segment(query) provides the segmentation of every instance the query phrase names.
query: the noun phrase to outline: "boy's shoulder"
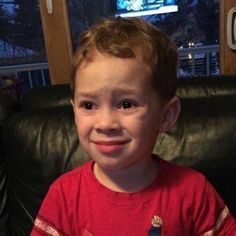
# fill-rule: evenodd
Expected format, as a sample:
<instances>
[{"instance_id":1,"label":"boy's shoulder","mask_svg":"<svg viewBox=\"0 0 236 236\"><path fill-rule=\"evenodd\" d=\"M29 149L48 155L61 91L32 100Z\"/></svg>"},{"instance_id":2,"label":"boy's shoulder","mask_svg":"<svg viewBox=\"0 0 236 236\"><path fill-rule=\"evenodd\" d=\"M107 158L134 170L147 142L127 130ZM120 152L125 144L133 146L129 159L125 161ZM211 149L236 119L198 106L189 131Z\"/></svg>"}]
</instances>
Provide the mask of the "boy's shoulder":
<instances>
[{"instance_id":1,"label":"boy's shoulder","mask_svg":"<svg viewBox=\"0 0 236 236\"><path fill-rule=\"evenodd\" d=\"M194 169L194 168L178 164L175 163L164 159L163 158L159 158L160 162L160 167L161 171L172 171L175 176L175 174L182 175L186 175L190 177L191 175L194 178L205 178L203 174L197 170Z\"/></svg>"},{"instance_id":2,"label":"boy's shoulder","mask_svg":"<svg viewBox=\"0 0 236 236\"><path fill-rule=\"evenodd\" d=\"M178 186L179 189L188 187L191 189L195 188L198 189L201 185L204 189L204 186L208 185L209 183L204 175L200 172L196 170L189 167L183 166L167 161L163 159L160 159L160 166L159 175L160 179L164 182L165 186Z\"/></svg>"},{"instance_id":3,"label":"boy's shoulder","mask_svg":"<svg viewBox=\"0 0 236 236\"><path fill-rule=\"evenodd\" d=\"M84 177L88 172L89 169L92 168L92 161L87 161L89 162L86 162L80 166L77 167L63 174L55 180L53 184L50 186L56 188L60 186L61 187L63 188L67 186L69 188L73 186L78 185L78 182L81 181L83 175Z\"/></svg>"}]
</instances>

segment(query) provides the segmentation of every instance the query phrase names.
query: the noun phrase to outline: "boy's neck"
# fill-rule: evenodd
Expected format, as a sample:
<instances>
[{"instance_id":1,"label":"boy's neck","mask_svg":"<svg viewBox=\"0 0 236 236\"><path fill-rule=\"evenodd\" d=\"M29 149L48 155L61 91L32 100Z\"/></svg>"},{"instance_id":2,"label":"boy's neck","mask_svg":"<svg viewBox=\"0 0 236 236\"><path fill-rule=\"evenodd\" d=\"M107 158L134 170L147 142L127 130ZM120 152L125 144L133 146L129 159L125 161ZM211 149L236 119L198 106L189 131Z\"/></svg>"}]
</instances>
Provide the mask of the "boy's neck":
<instances>
[{"instance_id":1,"label":"boy's neck","mask_svg":"<svg viewBox=\"0 0 236 236\"><path fill-rule=\"evenodd\" d=\"M157 176L158 172L159 163L158 159L150 158L150 160L142 165L134 165L130 167L122 169L116 170L107 170L103 168L96 163L94 165L93 172L99 182L106 187L113 191L120 192L137 192L147 187L151 184L153 183Z\"/></svg>"}]
</instances>

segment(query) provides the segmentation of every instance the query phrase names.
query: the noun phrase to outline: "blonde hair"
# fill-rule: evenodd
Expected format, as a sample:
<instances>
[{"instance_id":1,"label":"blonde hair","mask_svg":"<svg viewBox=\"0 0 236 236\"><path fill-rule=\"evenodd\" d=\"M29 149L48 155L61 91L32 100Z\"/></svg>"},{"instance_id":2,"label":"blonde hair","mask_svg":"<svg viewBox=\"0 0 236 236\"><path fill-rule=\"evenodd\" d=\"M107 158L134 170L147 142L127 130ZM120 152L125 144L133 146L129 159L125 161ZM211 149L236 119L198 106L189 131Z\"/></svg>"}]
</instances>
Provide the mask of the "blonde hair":
<instances>
[{"instance_id":1,"label":"blonde hair","mask_svg":"<svg viewBox=\"0 0 236 236\"><path fill-rule=\"evenodd\" d=\"M141 53L143 61L152 68L153 76L153 85L161 99L168 100L175 95L176 89L177 52L175 44L160 30L151 24L139 18L123 18L120 17L116 18L111 18L103 19L92 27L87 31L83 33L79 41L79 45L74 55L73 64L73 72L71 86L72 92L72 96L74 96L75 82L75 75L78 68L83 61L89 58L90 54L96 49L102 54L107 54L121 58L135 58L136 56L135 52L139 51Z\"/></svg>"}]
</instances>

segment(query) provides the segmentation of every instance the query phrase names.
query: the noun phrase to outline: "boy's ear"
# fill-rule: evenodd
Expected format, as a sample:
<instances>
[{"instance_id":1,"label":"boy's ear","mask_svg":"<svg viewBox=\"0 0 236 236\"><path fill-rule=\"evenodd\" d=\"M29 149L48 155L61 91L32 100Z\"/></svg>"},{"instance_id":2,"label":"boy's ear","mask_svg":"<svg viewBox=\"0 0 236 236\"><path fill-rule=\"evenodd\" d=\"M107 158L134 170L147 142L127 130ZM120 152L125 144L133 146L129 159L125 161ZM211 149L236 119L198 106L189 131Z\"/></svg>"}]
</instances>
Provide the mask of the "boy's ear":
<instances>
[{"instance_id":1,"label":"boy's ear","mask_svg":"<svg viewBox=\"0 0 236 236\"><path fill-rule=\"evenodd\" d=\"M74 107L74 103L72 98L70 101L72 106L73 107Z\"/></svg>"},{"instance_id":2,"label":"boy's ear","mask_svg":"<svg viewBox=\"0 0 236 236\"><path fill-rule=\"evenodd\" d=\"M76 119L75 108L74 100L72 98L70 101L73 109L74 117L75 124L77 125Z\"/></svg>"},{"instance_id":3,"label":"boy's ear","mask_svg":"<svg viewBox=\"0 0 236 236\"><path fill-rule=\"evenodd\" d=\"M175 96L166 104L165 104L161 126L159 130L162 133L164 133L170 130L175 124L179 116L179 115L181 108L180 99L176 96Z\"/></svg>"}]
</instances>

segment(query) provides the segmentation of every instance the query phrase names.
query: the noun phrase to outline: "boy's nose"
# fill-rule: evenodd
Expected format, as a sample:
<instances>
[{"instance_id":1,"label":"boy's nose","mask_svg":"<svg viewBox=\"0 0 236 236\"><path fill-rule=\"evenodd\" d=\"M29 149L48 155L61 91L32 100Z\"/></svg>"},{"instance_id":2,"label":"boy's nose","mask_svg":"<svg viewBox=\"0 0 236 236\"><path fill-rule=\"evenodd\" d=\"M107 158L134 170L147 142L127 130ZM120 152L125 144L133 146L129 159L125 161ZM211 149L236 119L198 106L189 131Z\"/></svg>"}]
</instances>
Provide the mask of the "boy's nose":
<instances>
[{"instance_id":1,"label":"boy's nose","mask_svg":"<svg viewBox=\"0 0 236 236\"><path fill-rule=\"evenodd\" d=\"M97 123L96 121L95 128L96 130L102 132L111 132L118 131L120 128L120 126L117 114L112 110L111 110L106 109L102 110L98 116Z\"/></svg>"}]
</instances>

